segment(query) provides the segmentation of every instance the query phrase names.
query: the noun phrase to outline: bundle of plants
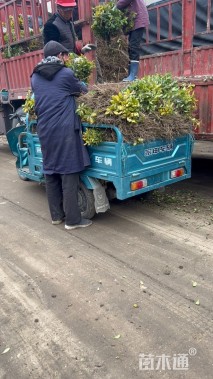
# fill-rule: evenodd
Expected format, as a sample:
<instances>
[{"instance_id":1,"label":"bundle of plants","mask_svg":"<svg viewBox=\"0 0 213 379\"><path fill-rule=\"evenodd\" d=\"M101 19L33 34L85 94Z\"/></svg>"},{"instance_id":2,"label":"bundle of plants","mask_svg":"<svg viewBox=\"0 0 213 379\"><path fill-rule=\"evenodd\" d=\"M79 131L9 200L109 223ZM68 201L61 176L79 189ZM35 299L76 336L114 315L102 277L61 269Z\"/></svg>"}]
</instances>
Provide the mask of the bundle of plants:
<instances>
[{"instance_id":1,"label":"bundle of plants","mask_svg":"<svg viewBox=\"0 0 213 379\"><path fill-rule=\"evenodd\" d=\"M102 84L94 87L87 95L83 96L79 99L80 104L77 111L82 120L92 125L104 124L117 126L121 130L125 141L131 144L136 144L156 139L163 139L170 140L178 136L184 135L193 132L194 126L197 126L197 121L193 116L196 105L196 102L193 90L193 86L189 84L179 83L168 74L164 75L159 75L147 76L140 80L137 80L129 84L118 83L113 85L110 82L108 85ZM85 140L86 144L90 144Z\"/></svg>"},{"instance_id":2,"label":"bundle of plants","mask_svg":"<svg viewBox=\"0 0 213 379\"><path fill-rule=\"evenodd\" d=\"M29 27L29 33L31 37L28 41L24 41L11 46L10 42L14 43L17 41L15 29L15 20L13 15L9 15L8 20L9 18L9 23L2 22L2 30L3 40L6 45L2 50L3 56L5 58L9 58L14 56L18 56L26 53L41 49L43 48L43 43L42 36L38 37L34 37L32 28ZM18 22L16 26L19 29L20 37L24 39L24 24L23 15L19 13L18 18ZM39 28L41 32L41 27L39 27Z\"/></svg>"},{"instance_id":3,"label":"bundle of plants","mask_svg":"<svg viewBox=\"0 0 213 379\"><path fill-rule=\"evenodd\" d=\"M33 37L28 41L18 43L13 46L8 45L2 49L2 54L5 59L17 56L19 56L26 53L32 52L38 50L43 49L43 41L41 36L39 37Z\"/></svg>"},{"instance_id":4,"label":"bundle of plants","mask_svg":"<svg viewBox=\"0 0 213 379\"><path fill-rule=\"evenodd\" d=\"M109 1L109 2L95 6L93 10L93 17L92 28L96 37L99 37L104 40L110 43L111 39L116 36L120 34L121 30L126 34L133 27L134 23L134 19L136 15L134 12L121 11L116 8L116 1Z\"/></svg>"},{"instance_id":5,"label":"bundle of plants","mask_svg":"<svg viewBox=\"0 0 213 379\"><path fill-rule=\"evenodd\" d=\"M111 38L110 44L106 42L106 41L99 37L96 39L97 45L97 50L96 50L98 61L100 65L101 70L102 78L104 82L117 82L121 81L124 77L128 75L127 69L129 61L128 54L128 45L126 37L121 32L118 36Z\"/></svg>"},{"instance_id":6,"label":"bundle of plants","mask_svg":"<svg viewBox=\"0 0 213 379\"><path fill-rule=\"evenodd\" d=\"M66 67L71 68L74 72L77 78L87 84L89 80L89 78L95 66L94 62L90 61L83 55L79 56L74 53L69 53L69 59L65 62Z\"/></svg>"}]
</instances>

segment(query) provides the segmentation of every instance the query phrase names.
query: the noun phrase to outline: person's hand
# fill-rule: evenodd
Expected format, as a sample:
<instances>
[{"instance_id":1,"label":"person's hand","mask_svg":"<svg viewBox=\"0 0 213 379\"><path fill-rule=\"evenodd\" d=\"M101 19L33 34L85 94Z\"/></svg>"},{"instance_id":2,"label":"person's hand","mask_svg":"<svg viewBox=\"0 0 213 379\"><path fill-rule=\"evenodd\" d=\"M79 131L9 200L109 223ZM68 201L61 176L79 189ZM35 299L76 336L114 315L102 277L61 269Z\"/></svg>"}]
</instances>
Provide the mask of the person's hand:
<instances>
[{"instance_id":1,"label":"person's hand","mask_svg":"<svg viewBox=\"0 0 213 379\"><path fill-rule=\"evenodd\" d=\"M81 49L81 53L84 54L93 50L96 50L97 49L96 45L92 44L87 44Z\"/></svg>"},{"instance_id":2,"label":"person's hand","mask_svg":"<svg viewBox=\"0 0 213 379\"><path fill-rule=\"evenodd\" d=\"M85 94L88 92L88 87L86 83L82 81L81 82L81 91L84 95Z\"/></svg>"}]
</instances>

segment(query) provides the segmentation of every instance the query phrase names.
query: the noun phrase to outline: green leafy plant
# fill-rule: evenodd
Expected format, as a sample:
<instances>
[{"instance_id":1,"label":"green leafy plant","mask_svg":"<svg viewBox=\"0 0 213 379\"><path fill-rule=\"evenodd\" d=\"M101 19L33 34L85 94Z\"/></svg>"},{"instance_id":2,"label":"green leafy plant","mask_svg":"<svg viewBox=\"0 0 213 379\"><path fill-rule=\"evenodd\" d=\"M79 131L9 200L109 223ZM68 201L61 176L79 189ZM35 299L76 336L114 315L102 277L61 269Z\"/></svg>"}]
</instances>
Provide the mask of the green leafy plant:
<instances>
[{"instance_id":1,"label":"green leafy plant","mask_svg":"<svg viewBox=\"0 0 213 379\"><path fill-rule=\"evenodd\" d=\"M9 25L11 36L11 42L15 42L16 40L15 26L14 17L11 15L9 15ZM23 22L23 17L20 13L20 15L18 15L18 25L21 38L22 37L24 37ZM2 23L4 24L2 25L5 31L3 35L4 41L7 45L10 41L9 40L9 32L8 32L6 23Z\"/></svg>"},{"instance_id":2,"label":"green leafy plant","mask_svg":"<svg viewBox=\"0 0 213 379\"><path fill-rule=\"evenodd\" d=\"M129 83L117 85L110 83L108 86L100 84L100 88L96 85L96 90L89 92L85 97L79 99L79 103L84 103L82 109L82 116L86 116L87 122L89 122L89 118L92 113L96 113L95 118L92 122L95 125L116 125L120 130L123 135L125 141L135 145L149 140L160 139L170 140L174 137L193 133L194 128L198 129L199 123L194 114L196 105L196 100L193 88L193 85L179 82L168 74L162 75L158 75L146 76L139 80ZM108 134L105 140L110 140Z\"/></svg>"},{"instance_id":3,"label":"green leafy plant","mask_svg":"<svg viewBox=\"0 0 213 379\"><path fill-rule=\"evenodd\" d=\"M146 76L140 80L138 80L129 85L129 89L133 92L135 97L139 100L141 107L145 113L157 112L162 116L174 114L176 112L183 115L192 117L192 115L196 105L196 101L195 96L193 90L193 85L181 84L176 80L169 74L163 75L157 74L155 75Z\"/></svg>"},{"instance_id":4,"label":"green leafy plant","mask_svg":"<svg viewBox=\"0 0 213 379\"><path fill-rule=\"evenodd\" d=\"M134 94L131 90L127 89L126 91L120 92L116 95L113 95L109 107L107 107L105 114L108 115L114 115L121 118L122 119L127 121L128 123L135 124L139 121L140 115L140 104L138 100Z\"/></svg>"},{"instance_id":5,"label":"green leafy plant","mask_svg":"<svg viewBox=\"0 0 213 379\"><path fill-rule=\"evenodd\" d=\"M178 89L178 90L173 98L173 101L175 105L176 110L177 110L182 114L191 115L193 112L196 106L197 101L196 100L194 93L194 85L182 83L183 84L179 84Z\"/></svg>"},{"instance_id":6,"label":"green leafy plant","mask_svg":"<svg viewBox=\"0 0 213 379\"><path fill-rule=\"evenodd\" d=\"M12 46L9 45L3 50L2 55L3 53L3 58L8 59L6 58L10 58L14 56L18 56L24 54L25 52L21 44L20 45Z\"/></svg>"},{"instance_id":7,"label":"green leafy plant","mask_svg":"<svg viewBox=\"0 0 213 379\"><path fill-rule=\"evenodd\" d=\"M82 136L84 141L85 145L93 146L97 146L98 145L104 141L104 134L100 129L94 128L87 128L85 132L84 132Z\"/></svg>"},{"instance_id":8,"label":"green leafy plant","mask_svg":"<svg viewBox=\"0 0 213 379\"><path fill-rule=\"evenodd\" d=\"M93 19L92 28L95 35L109 42L111 38L119 34L122 29L128 25L128 17L126 17L124 13L119 10L115 7L115 1L111 1L106 3L96 6L93 11Z\"/></svg>"},{"instance_id":9,"label":"green leafy plant","mask_svg":"<svg viewBox=\"0 0 213 379\"><path fill-rule=\"evenodd\" d=\"M139 137L135 139L133 143L133 146L135 146L139 144L142 144L144 141L144 139Z\"/></svg>"},{"instance_id":10,"label":"green leafy plant","mask_svg":"<svg viewBox=\"0 0 213 379\"><path fill-rule=\"evenodd\" d=\"M18 18L18 25L19 33L22 40L23 38L23 42L18 43L17 42L15 46L10 46L11 43L15 43L17 40L15 29L15 25L14 16L10 15L9 16L9 21L8 30L6 23L2 23L3 36L3 40L5 45L7 46L2 49L4 59L5 58L9 58L15 56L21 55L27 52L36 50L37 49L42 48L43 44L39 41L39 37L35 37L30 41L24 41L25 32L24 31L24 24L23 15L19 13ZM29 26L29 33L33 38L33 31ZM9 29L10 31L11 38L10 39L9 33Z\"/></svg>"},{"instance_id":11,"label":"green leafy plant","mask_svg":"<svg viewBox=\"0 0 213 379\"><path fill-rule=\"evenodd\" d=\"M66 60L66 67L67 67L71 68L74 72L77 78L82 81L86 83L88 83L89 77L91 74L95 66L94 62L90 61L83 55L79 56L74 53L69 53L69 58L67 62Z\"/></svg>"},{"instance_id":12,"label":"green leafy plant","mask_svg":"<svg viewBox=\"0 0 213 379\"><path fill-rule=\"evenodd\" d=\"M27 94L26 99L24 105L22 105L22 107L23 111L27 114L29 114L29 118L34 119L38 118L37 117L35 113L35 101L33 97L32 98L32 93L30 90Z\"/></svg>"},{"instance_id":13,"label":"green leafy plant","mask_svg":"<svg viewBox=\"0 0 213 379\"><path fill-rule=\"evenodd\" d=\"M127 23L123 26L122 30L123 28L123 33L126 34L127 34L133 29L134 25L134 21L137 14L135 12L131 12L126 9L123 12L124 15L127 19Z\"/></svg>"},{"instance_id":14,"label":"green leafy plant","mask_svg":"<svg viewBox=\"0 0 213 379\"><path fill-rule=\"evenodd\" d=\"M92 125L93 124L95 124L97 115L97 113L92 110L93 109L87 106L83 103L80 103L78 107L76 111L76 112L80 117L82 121L82 122L86 122Z\"/></svg>"}]
</instances>

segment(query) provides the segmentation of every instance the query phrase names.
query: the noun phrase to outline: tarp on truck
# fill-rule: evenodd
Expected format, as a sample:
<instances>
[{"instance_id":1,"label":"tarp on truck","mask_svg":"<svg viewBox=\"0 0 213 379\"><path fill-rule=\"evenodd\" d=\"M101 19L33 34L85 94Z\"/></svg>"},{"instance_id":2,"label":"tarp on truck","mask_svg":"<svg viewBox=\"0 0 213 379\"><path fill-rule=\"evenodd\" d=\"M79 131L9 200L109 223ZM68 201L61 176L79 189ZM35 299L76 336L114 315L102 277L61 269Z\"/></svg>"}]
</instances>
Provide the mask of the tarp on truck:
<instances>
[{"instance_id":1,"label":"tarp on truck","mask_svg":"<svg viewBox=\"0 0 213 379\"><path fill-rule=\"evenodd\" d=\"M154 3L148 6L150 20L149 31L149 44L145 45L146 37L144 33L144 44L141 50L141 55L147 55L159 53L165 53L163 52L178 50L182 48L182 1L172 3L172 1L165 0L165 1L154 2ZM194 47L213 44L213 5L209 16L208 13L208 0L196 0L196 5L195 28L193 42ZM158 32L157 9L152 6L165 5L160 8L160 41L157 41L158 37ZM172 13L171 17L172 23L172 40L169 40L169 4L171 4ZM207 33L207 24L211 26Z\"/></svg>"}]
</instances>

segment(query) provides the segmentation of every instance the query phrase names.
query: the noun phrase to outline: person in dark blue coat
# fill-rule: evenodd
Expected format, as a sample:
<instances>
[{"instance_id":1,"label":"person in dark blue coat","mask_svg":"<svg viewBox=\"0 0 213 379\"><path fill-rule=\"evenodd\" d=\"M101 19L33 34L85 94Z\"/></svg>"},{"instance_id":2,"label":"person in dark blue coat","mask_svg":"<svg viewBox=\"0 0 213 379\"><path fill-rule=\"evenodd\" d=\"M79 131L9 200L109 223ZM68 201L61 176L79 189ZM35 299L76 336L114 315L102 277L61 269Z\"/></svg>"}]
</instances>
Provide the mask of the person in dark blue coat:
<instances>
[{"instance_id":1,"label":"person in dark blue coat","mask_svg":"<svg viewBox=\"0 0 213 379\"><path fill-rule=\"evenodd\" d=\"M46 180L46 188L49 206L52 219L52 224L60 224L65 218L65 229L75 229L75 228L88 226L92 224L91 220L82 219L80 210L78 204L78 195L79 173L84 170L86 166L90 165L90 161L88 153L82 139L80 118L76 113L76 106L75 97L87 91L87 87L75 77L74 72L69 68L65 68L65 62L68 57L68 50L58 42L50 41L44 47L44 58L34 69L31 79L31 84L35 99L35 111L38 119L37 124L37 131L41 145L43 160L43 170Z\"/></svg>"}]
</instances>

